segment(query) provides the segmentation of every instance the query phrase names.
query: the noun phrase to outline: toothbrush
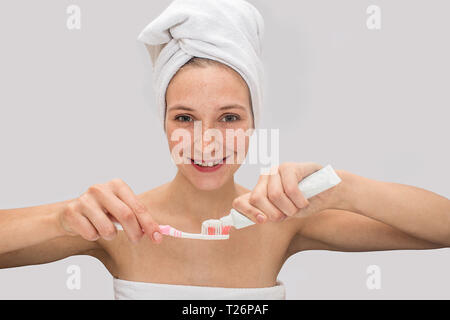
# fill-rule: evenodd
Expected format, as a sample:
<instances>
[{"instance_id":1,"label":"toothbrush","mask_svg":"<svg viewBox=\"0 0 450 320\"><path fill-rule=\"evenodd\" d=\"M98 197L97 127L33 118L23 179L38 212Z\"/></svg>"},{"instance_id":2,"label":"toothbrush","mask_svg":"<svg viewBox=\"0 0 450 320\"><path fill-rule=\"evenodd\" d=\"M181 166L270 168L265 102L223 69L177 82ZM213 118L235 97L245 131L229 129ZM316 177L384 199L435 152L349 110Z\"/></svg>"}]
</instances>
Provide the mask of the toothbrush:
<instances>
[{"instance_id":1,"label":"toothbrush","mask_svg":"<svg viewBox=\"0 0 450 320\"><path fill-rule=\"evenodd\" d=\"M231 209L230 214L219 219L213 219L205 220L202 224L202 231L198 234L184 232L176 229L169 225L160 225L160 229L162 234L180 238L208 240L220 240L229 239L229 232L231 228L241 229L255 224L252 220L248 218L234 209ZM300 181L299 188L306 199L308 199L340 183L342 181L330 165L328 165L317 171ZM118 230L123 230L122 226L117 222L114 223Z\"/></svg>"},{"instance_id":2,"label":"toothbrush","mask_svg":"<svg viewBox=\"0 0 450 320\"><path fill-rule=\"evenodd\" d=\"M222 222L214 219L206 220L202 225L202 232L199 234L183 232L178 230L174 228L169 225L160 225L160 229L162 234L169 235L174 237L190 239L213 240L220 240L229 239L229 234L230 226L225 225L223 227ZM205 231L205 222L209 222Z\"/></svg>"},{"instance_id":3,"label":"toothbrush","mask_svg":"<svg viewBox=\"0 0 450 320\"><path fill-rule=\"evenodd\" d=\"M162 234L174 237L181 238L191 239L210 240L222 240L229 239L229 234L230 226L222 226L222 222L218 220L212 219L203 222L202 229L206 222L209 222L206 230L202 230L202 233L190 233L181 231L169 225L160 225L159 227ZM118 230L123 230L123 227L117 222L113 222L117 229Z\"/></svg>"}]
</instances>

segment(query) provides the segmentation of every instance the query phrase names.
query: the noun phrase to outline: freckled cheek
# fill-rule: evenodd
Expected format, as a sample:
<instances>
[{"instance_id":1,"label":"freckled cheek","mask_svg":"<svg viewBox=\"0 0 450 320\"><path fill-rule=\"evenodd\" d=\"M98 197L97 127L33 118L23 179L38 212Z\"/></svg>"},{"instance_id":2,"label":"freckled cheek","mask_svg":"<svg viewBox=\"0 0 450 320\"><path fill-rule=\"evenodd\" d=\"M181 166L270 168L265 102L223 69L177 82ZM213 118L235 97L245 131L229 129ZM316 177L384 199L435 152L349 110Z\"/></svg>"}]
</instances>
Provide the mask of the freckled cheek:
<instances>
[{"instance_id":1,"label":"freckled cheek","mask_svg":"<svg viewBox=\"0 0 450 320\"><path fill-rule=\"evenodd\" d=\"M176 129L172 130L167 130L167 136L169 148L172 158L176 164L186 164L183 162L186 162L185 157L190 158L190 155L193 151L193 145L191 137L192 137L190 130L182 129Z\"/></svg>"}]
</instances>

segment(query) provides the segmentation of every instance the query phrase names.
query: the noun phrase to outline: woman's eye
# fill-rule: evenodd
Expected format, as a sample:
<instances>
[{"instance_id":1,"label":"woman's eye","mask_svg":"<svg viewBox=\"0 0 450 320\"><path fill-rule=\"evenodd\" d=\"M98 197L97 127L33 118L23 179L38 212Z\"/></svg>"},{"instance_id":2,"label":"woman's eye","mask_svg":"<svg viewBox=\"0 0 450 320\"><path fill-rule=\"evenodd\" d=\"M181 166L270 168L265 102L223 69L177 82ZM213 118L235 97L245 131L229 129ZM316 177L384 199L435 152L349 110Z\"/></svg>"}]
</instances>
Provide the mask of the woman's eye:
<instances>
[{"instance_id":1,"label":"woman's eye","mask_svg":"<svg viewBox=\"0 0 450 320\"><path fill-rule=\"evenodd\" d=\"M231 114L224 116L221 121L226 122L231 122L239 120L239 116Z\"/></svg>"},{"instance_id":2,"label":"woman's eye","mask_svg":"<svg viewBox=\"0 0 450 320\"><path fill-rule=\"evenodd\" d=\"M186 115L180 115L178 116L177 117L176 115L175 120L182 122L188 122L192 121L192 118L190 116Z\"/></svg>"}]
</instances>

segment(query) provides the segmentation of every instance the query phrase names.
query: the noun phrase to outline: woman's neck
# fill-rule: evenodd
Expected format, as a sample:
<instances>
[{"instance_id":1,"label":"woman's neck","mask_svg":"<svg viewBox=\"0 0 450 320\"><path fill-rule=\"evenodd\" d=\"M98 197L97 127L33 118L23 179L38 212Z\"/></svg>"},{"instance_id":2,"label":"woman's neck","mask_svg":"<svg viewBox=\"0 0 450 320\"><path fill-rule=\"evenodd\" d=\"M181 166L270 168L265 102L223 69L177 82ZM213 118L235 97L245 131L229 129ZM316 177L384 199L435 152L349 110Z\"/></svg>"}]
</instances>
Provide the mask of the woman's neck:
<instances>
[{"instance_id":1,"label":"woman's neck","mask_svg":"<svg viewBox=\"0 0 450 320\"><path fill-rule=\"evenodd\" d=\"M174 179L168 184L167 192L167 196L170 197L170 201L172 208L180 210L177 214L190 216L196 222L201 222L208 219L218 219L228 214L231 208L231 204L234 199L239 196L238 187L234 182L233 177L221 187L217 189L208 191L198 189L187 180L185 176L179 172L178 172Z\"/></svg>"}]
</instances>

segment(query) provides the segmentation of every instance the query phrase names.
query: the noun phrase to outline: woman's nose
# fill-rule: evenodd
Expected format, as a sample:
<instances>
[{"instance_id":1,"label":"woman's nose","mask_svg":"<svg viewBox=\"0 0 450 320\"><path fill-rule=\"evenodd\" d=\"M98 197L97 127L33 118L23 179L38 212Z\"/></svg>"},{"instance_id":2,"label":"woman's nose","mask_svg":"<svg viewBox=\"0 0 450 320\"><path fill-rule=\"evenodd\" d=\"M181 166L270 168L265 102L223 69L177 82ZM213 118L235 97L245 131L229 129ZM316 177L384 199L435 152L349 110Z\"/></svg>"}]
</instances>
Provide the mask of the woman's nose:
<instances>
[{"instance_id":1,"label":"woman's nose","mask_svg":"<svg viewBox=\"0 0 450 320\"><path fill-rule=\"evenodd\" d=\"M194 154L200 156L204 159L203 155L208 154L214 154L214 151L221 150L223 143L224 138L222 132L211 124L207 122L202 122L201 126L197 126L197 130L194 130Z\"/></svg>"}]
</instances>

